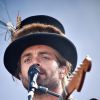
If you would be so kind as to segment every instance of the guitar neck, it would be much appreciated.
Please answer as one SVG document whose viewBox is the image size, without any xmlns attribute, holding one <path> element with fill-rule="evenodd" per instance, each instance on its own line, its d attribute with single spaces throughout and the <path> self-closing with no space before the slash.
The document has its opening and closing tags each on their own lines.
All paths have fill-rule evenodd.
<svg viewBox="0 0 100 100">
<path fill-rule="evenodd" d="M 86 57 L 83 61 L 81 65 L 79 65 L 81 66 L 77 68 L 69 78 L 70 79 L 68 84 L 66 88 L 68 96 L 67 94 L 67 98 L 72 94 L 74 90 L 78 90 L 76 91 L 80 92 L 83 86 L 84 80 L 85 80 L 86 72 L 89 72 L 91 69 L 91 59 L 88 57 Z"/>
</svg>

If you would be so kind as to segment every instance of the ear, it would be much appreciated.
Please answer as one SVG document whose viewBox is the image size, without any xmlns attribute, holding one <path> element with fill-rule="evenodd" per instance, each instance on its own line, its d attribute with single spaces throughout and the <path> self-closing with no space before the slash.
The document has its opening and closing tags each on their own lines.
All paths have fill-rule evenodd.
<svg viewBox="0 0 100 100">
<path fill-rule="evenodd" d="M 59 78 L 61 79 L 65 78 L 63 77 L 66 76 L 69 70 L 68 68 L 69 67 L 63 66 L 59 68 Z"/>
</svg>

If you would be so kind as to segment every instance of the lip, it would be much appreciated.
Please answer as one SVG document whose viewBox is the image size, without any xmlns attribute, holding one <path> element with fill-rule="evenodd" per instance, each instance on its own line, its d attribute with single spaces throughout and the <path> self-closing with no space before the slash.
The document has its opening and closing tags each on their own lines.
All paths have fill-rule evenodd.
<svg viewBox="0 0 100 100">
<path fill-rule="evenodd" d="M 38 73 L 41 75 L 46 74 L 43 72 Z"/>
<path fill-rule="evenodd" d="M 45 72 L 41 71 L 40 70 L 39 76 L 42 77 L 40 76 L 45 76 Z"/>
<path fill-rule="evenodd" d="M 45 72 L 45 71 L 41 69 L 40 70 L 39 74 L 41 75 L 46 73 Z"/>
<path fill-rule="evenodd" d="M 39 80 L 41 80 L 45 79 L 46 75 L 44 73 L 40 73 L 42 74 L 39 74 Z"/>
</svg>

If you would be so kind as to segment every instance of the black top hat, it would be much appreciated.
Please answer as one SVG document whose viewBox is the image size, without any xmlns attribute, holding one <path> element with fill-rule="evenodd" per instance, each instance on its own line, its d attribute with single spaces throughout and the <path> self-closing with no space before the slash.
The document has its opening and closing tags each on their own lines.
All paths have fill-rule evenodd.
<svg viewBox="0 0 100 100">
<path fill-rule="evenodd" d="M 77 52 L 75 47 L 73 43 L 63 35 L 62 35 L 55 33 L 45 33 L 45 32 L 41 34 L 41 32 L 37 32 L 39 33 L 28 34 L 24 36 L 22 36 L 14 40 L 7 48 L 4 55 L 4 64 L 6 68 L 12 75 L 16 76 L 16 71 L 18 66 L 18 62 L 23 51 L 28 47 L 34 45 L 42 44 L 43 45 L 47 45 L 57 50 L 62 56 L 63 57 L 70 62 L 71 62 L 72 66 L 73 66 L 73 70 L 75 69 L 77 61 Z M 52 17 L 44 15 L 38 15 L 36 16 L 32 16 L 27 18 L 21 22 L 20 29 L 24 27 L 23 26 L 35 23 L 39 23 L 43 24 L 52 25 L 59 29 L 64 33 L 65 33 L 64 29 L 62 25 L 59 21 Z"/>
</svg>

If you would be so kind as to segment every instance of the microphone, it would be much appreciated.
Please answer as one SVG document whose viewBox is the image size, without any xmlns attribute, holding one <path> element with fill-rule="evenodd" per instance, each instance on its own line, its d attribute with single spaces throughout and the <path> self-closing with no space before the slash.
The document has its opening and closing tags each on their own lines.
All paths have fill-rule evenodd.
<svg viewBox="0 0 100 100">
<path fill-rule="evenodd" d="M 29 68 L 28 73 L 29 81 L 28 94 L 28 100 L 32 100 L 33 96 L 34 96 L 34 92 L 38 87 L 37 82 L 36 82 L 40 71 L 39 66 L 40 65 L 34 64 Z"/>
</svg>

